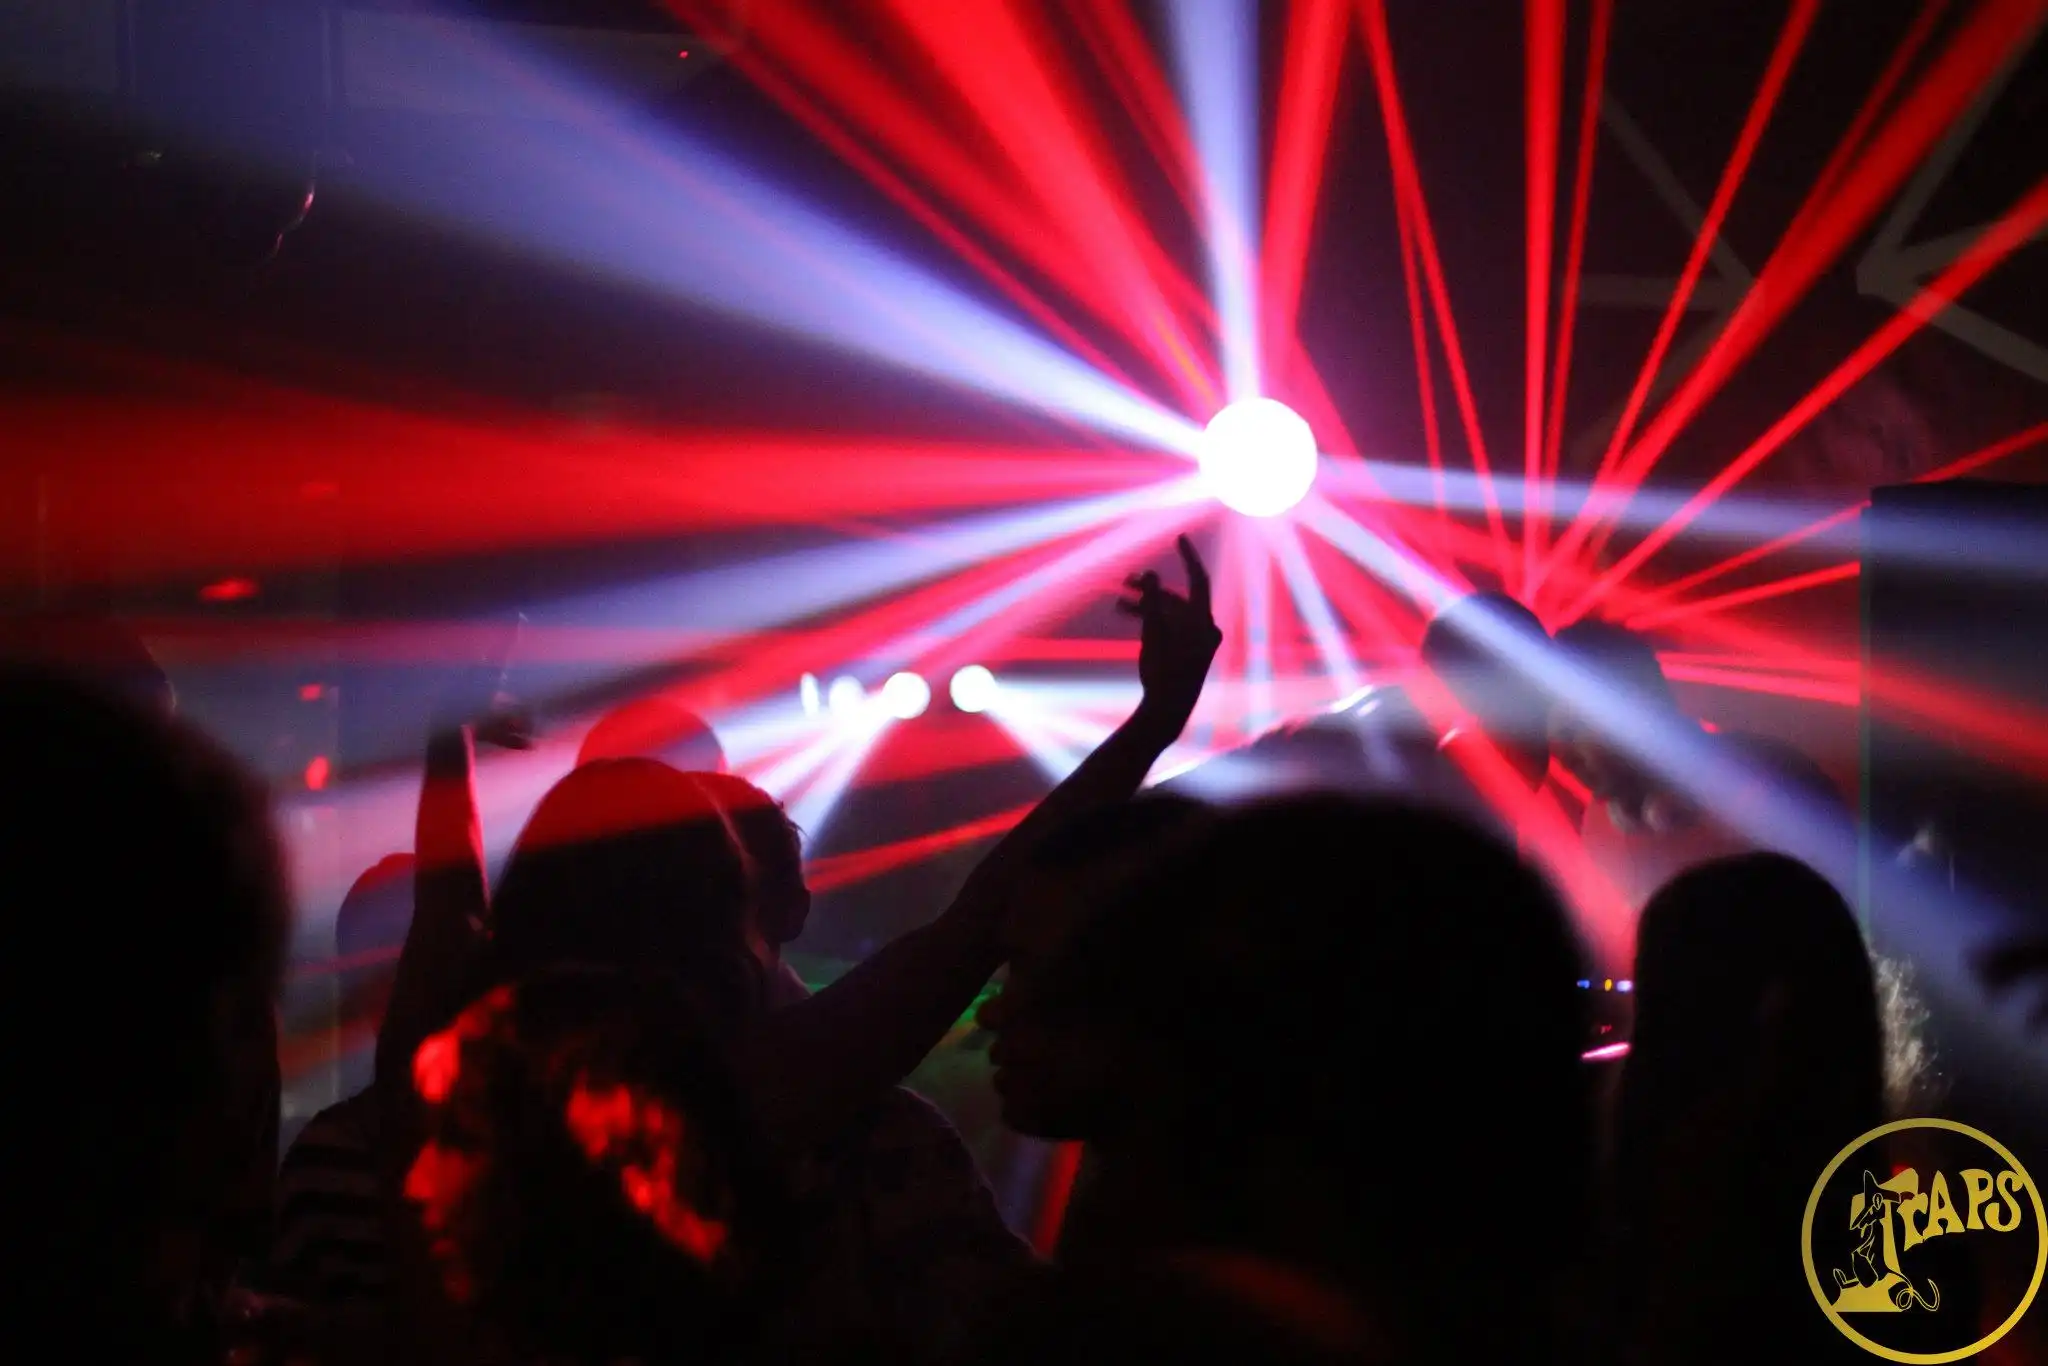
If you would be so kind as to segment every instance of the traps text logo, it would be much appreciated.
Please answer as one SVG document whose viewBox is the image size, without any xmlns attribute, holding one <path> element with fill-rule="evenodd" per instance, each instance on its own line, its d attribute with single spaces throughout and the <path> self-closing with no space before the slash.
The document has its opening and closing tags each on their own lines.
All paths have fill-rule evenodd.
<svg viewBox="0 0 2048 1366">
<path fill-rule="evenodd" d="M 2030 1308 L 2048 1266 L 2043 1204 L 2037 1187 L 2012 1152 L 1980 1131 L 1943 1119 L 1913 1119 L 1886 1124 L 1854 1140 L 1824 1169 L 1809 1198 L 1802 1229 L 1806 1278 L 1822 1312 L 1845 1336 L 1876 1355 L 1897 1362 L 1936 1363 L 1962 1360 L 1989 1347 L 2013 1328 Z"/>
</svg>

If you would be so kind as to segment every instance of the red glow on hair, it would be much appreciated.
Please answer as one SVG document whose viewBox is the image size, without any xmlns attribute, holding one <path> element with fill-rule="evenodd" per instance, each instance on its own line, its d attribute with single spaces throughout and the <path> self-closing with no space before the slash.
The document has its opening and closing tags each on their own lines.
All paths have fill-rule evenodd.
<svg viewBox="0 0 2048 1366">
<path fill-rule="evenodd" d="M 405 1198 L 421 1207 L 424 1222 L 429 1230 L 438 1232 L 444 1227 L 448 1206 L 463 1195 L 474 1180 L 480 1164 L 477 1159 L 431 1141 L 423 1146 L 407 1174 L 404 1189 Z"/>
<path fill-rule="evenodd" d="M 729 1232 L 724 1224 L 701 1213 L 677 1191 L 677 1170 L 687 1131 L 682 1117 L 664 1105 L 621 1085 L 598 1091 L 580 1082 L 570 1094 L 565 1110 L 565 1121 L 572 1137 L 594 1165 L 630 1153 L 620 1164 L 620 1187 L 627 1201 L 675 1246 L 699 1263 L 709 1263 L 723 1247 Z"/>
<path fill-rule="evenodd" d="M 413 1079 L 416 1092 L 428 1103 L 438 1105 L 446 1101 L 460 1075 L 462 1045 L 467 1041 L 483 1039 L 488 1036 L 497 1017 L 510 1009 L 514 1002 L 514 989 L 509 985 L 501 985 L 492 989 L 462 1013 L 452 1025 L 424 1040 L 416 1050 L 413 1061 Z"/>
<path fill-rule="evenodd" d="M 413 1078 L 416 1092 L 431 1105 L 445 1102 L 459 1076 L 461 1039 L 457 1030 L 443 1030 L 427 1038 L 416 1051 L 413 1064 Z"/>
<path fill-rule="evenodd" d="M 569 1098 L 566 1111 L 566 1120 L 571 1134 L 591 1162 L 602 1161 L 615 1146 L 633 1135 L 636 1127 L 634 1095 L 625 1087 L 616 1087 L 596 1093 L 584 1085 L 578 1085 Z"/>
<path fill-rule="evenodd" d="M 228 578 L 205 585 L 198 592 L 199 599 L 206 602 L 222 603 L 248 600 L 257 596 L 260 590 L 256 581 L 246 578 Z"/>
<path fill-rule="evenodd" d="M 422 1147 L 407 1172 L 403 1189 L 404 1198 L 418 1208 L 422 1226 L 431 1237 L 431 1246 L 449 1296 L 458 1303 L 466 1303 L 473 1297 L 473 1283 L 453 1241 L 447 1236 L 453 1210 L 475 1183 L 482 1168 L 481 1160 L 431 1141 Z"/>
<path fill-rule="evenodd" d="M 306 764 L 303 776 L 304 785 L 310 791 L 323 791 L 330 780 L 332 767 L 331 762 L 326 755 L 317 755 Z"/>
</svg>

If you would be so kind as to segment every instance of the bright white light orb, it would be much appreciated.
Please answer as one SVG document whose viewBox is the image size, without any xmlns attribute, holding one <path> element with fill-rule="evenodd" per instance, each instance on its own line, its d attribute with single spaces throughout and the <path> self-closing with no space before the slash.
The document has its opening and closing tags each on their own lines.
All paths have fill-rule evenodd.
<svg viewBox="0 0 2048 1366">
<path fill-rule="evenodd" d="M 813 717 L 819 716 L 822 707 L 820 684 L 816 676 L 810 673 L 804 673 L 799 680 L 799 700 L 805 715 Z"/>
<path fill-rule="evenodd" d="M 1311 489 L 1317 472 L 1318 454 L 1315 439 L 1306 421 L 1284 404 L 1266 397 L 1233 402 L 1216 414 L 1205 429 L 1198 447 L 1199 468 L 1210 492 L 1223 504 L 1244 515 L 1263 518 L 1278 515 L 1297 505 Z"/>
<path fill-rule="evenodd" d="M 910 720 L 922 714 L 930 703 L 931 689 L 927 681 L 916 673 L 904 671 L 893 674 L 885 681 L 881 691 L 882 702 L 889 715 L 899 720 Z"/>
<path fill-rule="evenodd" d="M 826 699 L 827 708 L 832 715 L 842 717 L 850 715 L 859 709 L 865 700 L 865 690 L 857 679 L 850 676 L 842 676 L 834 679 L 827 690 Z"/>
<path fill-rule="evenodd" d="M 950 696 L 956 708 L 965 713 L 981 713 L 994 704 L 998 690 L 997 681 L 991 671 L 979 664 L 969 664 L 955 672 L 950 683 Z"/>
</svg>

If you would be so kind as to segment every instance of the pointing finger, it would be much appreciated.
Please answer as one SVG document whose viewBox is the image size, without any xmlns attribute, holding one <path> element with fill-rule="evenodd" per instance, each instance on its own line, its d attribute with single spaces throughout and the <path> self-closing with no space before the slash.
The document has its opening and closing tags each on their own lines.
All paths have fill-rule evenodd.
<svg viewBox="0 0 2048 1366">
<path fill-rule="evenodd" d="M 1177 540 L 1177 549 L 1188 574 L 1189 586 L 1189 602 L 1205 620 L 1212 616 L 1212 588 L 1209 575 L 1190 537 L 1182 533 Z"/>
</svg>

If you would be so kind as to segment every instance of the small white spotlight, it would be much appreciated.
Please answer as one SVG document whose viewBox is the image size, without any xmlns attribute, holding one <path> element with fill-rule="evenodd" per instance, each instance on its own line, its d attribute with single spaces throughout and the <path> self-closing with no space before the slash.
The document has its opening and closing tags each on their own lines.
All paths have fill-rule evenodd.
<svg viewBox="0 0 2048 1366">
<path fill-rule="evenodd" d="M 1313 487 L 1319 456 L 1314 436 L 1307 423 L 1288 406 L 1266 397 L 1233 402 L 1217 413 L 1205 429 L 1198 446 L 1199 465 L 1206 484 L 1217 499 L 1241 514 L 1260 518 L 1278 515 L 1297 505 Z"/>
<path fill-rule="evenodd" d="M 917 673 L 905 671 L 893 674 L 885 682 L 881 691 L 883 705 L 890 715 L 899 720 L 910 720 L 922 714 L 930 703 L 931 691 L 929 683 Z"/>
<path fill-rule="evenodd" d="M 817 717 L 822 709 L 821 691 L 819 681 L 814 673 L 806 673 L 801 676 L 799 683 L 799 700 L 806 716 Z"/>
<path fill-rule="evenodd" d="M 858 680 L 850 676 L 842 676 L 833 680 L 826 693 L 826 705 L 832 715 L 842 717 L 850 715 L 859 709 L 866 697 L 865 690 Z"/>
<path fill-rule="evenodd" d="M 986 711 L 995 703 L 999 685 L 992 672 L 980 664 L 970 664 L 956 671 L 951 679 L 949 691 L 955 707 L 963 713 L 978 713 Z"/>
</svg>

